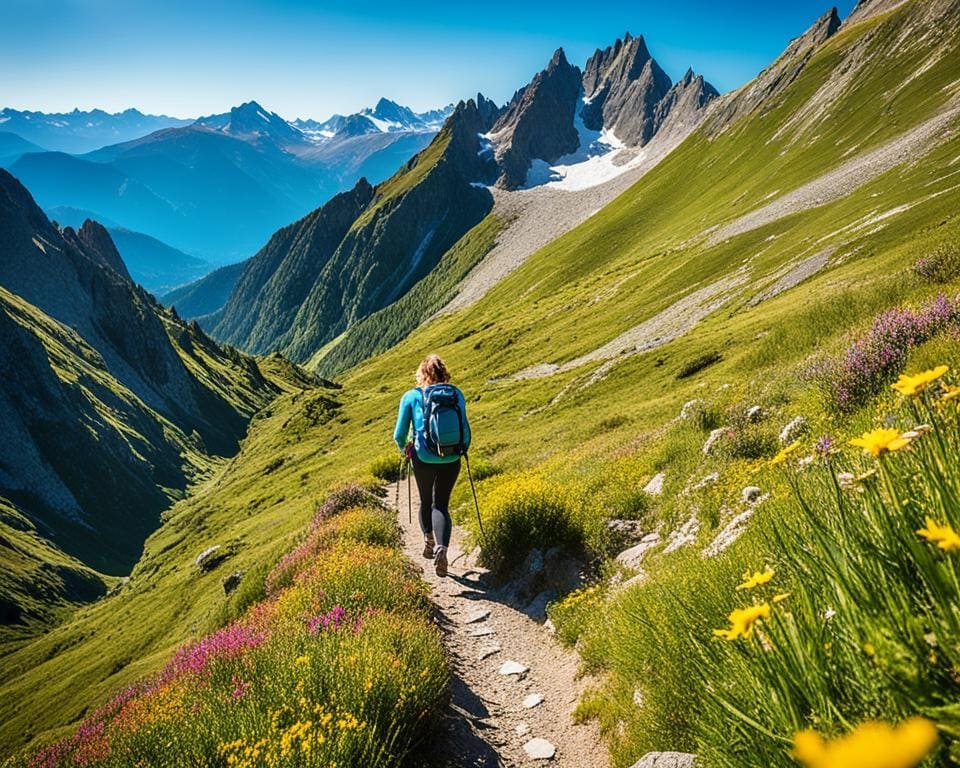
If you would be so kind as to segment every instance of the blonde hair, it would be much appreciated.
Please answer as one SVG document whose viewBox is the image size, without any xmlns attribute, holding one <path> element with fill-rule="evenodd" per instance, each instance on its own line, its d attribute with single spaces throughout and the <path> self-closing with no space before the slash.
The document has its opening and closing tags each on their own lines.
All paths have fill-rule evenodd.
<svg viewBox="0 0 960 768">
<path fill-rule="evenodd" d="M 420 364 L 416 372 L 416 381 L 419 386 L 427 386 L 439 383 L 445 383 L 450 381 L 450 374 L 442 359 L 437 354 L 431 354 L 424 358 Z"/>
</svg>

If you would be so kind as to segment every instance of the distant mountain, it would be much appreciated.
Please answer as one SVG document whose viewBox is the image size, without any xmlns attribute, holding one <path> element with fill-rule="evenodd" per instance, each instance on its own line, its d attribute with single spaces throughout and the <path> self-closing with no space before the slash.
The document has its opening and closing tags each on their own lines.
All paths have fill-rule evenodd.
<svg viewBox="0 0 960 768">
<path fill-rule="evenodd" d="M 409 108 L 382 97 L 374 108 L 367 108 L 350 116 L 336 115 L 321 123 L 311 120 L 295 120 L 293 125 L 314 141 L 320 142 L 331 139 L 338 134 L 358 135 L 362 133 L 389 133 L 413 131 L 420 132 L 437 132 L 453 111 L 454 105 L 422 113 L 415 113 Z"/>
<path fill-rule="evenodd" d="M 5 541 L 31 539 L 28 551 L 58 552 L 65 569 L 56 586 L 29 562 L 14 573 L 4 566 L 0 586 L 3 620 L 21 621 L 40 588 L 44 601 L 88 599 L 103 591 L 92 570 L 121 575 L 137 560 L 144 538 L 159 525 L 159 513 L 208 462 L 206 454 L 233 454 L 251 413 L 279 393 L 253 360 L 217 346 L 194 325 L 189 327 L 131 282 L 106 229 L 88 221 L 79 230 L 55 228 L 16 179 L 0 169 L 0 362 L 4 383 L 0 397 L 0 531 Z"/>
<path fill-rule="evenodd" d="M 176 288 L 190 283 L 210 273 L 214 267 L 210 263 L 189 255 L 147 235 L 120 227 L 110 227 L 108 231 L 130 273 L 132 280 L 145 288 L 155 296 L 161 296 Z"/>
<path fill-rule="evenodd" d="M 352 187 L 361 176 L 381 182 L 429 142 L 437 129 L 436 119 L 443 110 L 421 116 L 383 99 L 375 109 L 343 119 L 336 131 L 290 123 L 253 101 L 225 113 L 203 117 L 190 126 L 161 130 L 131 141 L 110 145 L 79 157 L 56 153 L 24 154 L 9 167 L 46 209 L 65 207 L 94 211 L 122 227 L 146 234 L 179 249 L 218 263 L 236 261 L 256 251 L 276 229 L 302 216 L 338 192 Z"/>
<path fill-rule="evenodd" d="M 196 319 L 207 331 L 216 323 L 220 312 L 227 301 L 249 260 L 218 268 L 197 281 L 180 287 L 160 297 L 161 302 L 166 306 L 175 308 L 180 315 L 189 319 Z"/>
<path fill-rule="evenodd" d="M 24 154 L 31 152 L 41 152 L 45 151 L 42 147 L 24 139 L 16 134 L 4 131 L 0 131 L 0 167 L 7 167 L 18 159 Z"/>
<path fill-rule="evenodd" d="M 473 100 L 459 105 L 429 146 L 389 180 L 373 188 L 364 178 L 349 192 L 341 193 L 308 216 L 281 230 L 247 263 L 229 299 L 210 328 L 213 335 L 238 346 L 263 353 L 281 350 L 297 361 L 307 361 L 323 345 L 356 322 L 398 300 L 436 265 L 443 254 L 467 231 L 481 221 L 493 205 L 489 191 L 472 186 L 470 180 L 484 173 L 490 162 L 477 155 L 478 134 L 490 129 L 491 112 L 486 122 Z"/>
<path fill-rule="evenodd" d="M 583 72 L 569 63 L 562 49 L 501 109 L 483 96 L 458 104 L 435 139 L 391 179 L 373 188 L 364 181 L 289 227 L 281 228 L 245 266 L 225 305 L 204 318 L 205 327 L 217 338 L 254 353 L 280 351 L 297 361 L 318 363 L 317 352 L 325 347 L 324 372 L 334 372 L 356 357 L 353 344 L 372 349 L 368 332 L 355 338 L 350 329 L 404 298 L 466 233 L 482 221 L 493 205 L 486 184 L 513 190 L 537 182 L 539 171 L 559 161 L 577 163 L 605 154 L 644 147 L 663 130 L 678 142 L 700 123 L 718 92 L 691 70 L 675 85 L 651 57 L 643 39 L 628 36 L 590 58 Z M 337 135 L 358 131 L 353 141 L 387 133 L 388 124 L 410 124 L 411 112 L 382 100 L 369 117 L 381 122 L 379 134 L 372 134 L 364 113 L 342 120 Z M 425 318 L 430 310 L 421 300 L 416 307 L 406 302 L 386 324 L 392 329 L 379 337 L 395 342 Z M 193 294 L 213 294 L 201 282 Z M 203 301 L 206 310 L 215 302 Z"/>
<path fill-rule="evenodd" d="M 131 140 L 165 128 L 186 126 L 194 121 L 163 116 L 146 115 L 135 109 L 128 109 L 120 113 L 110 114 L 102 110 L 82 111 L 76 110 L 66 113 L 46 113 L 35 111 L 20 111 L 5 107 L 0 112 L 0 130 L 12 132 L 29 141 L 51 150 L 72 153 L 88 152 L 103 146 Z"/>
</svg>

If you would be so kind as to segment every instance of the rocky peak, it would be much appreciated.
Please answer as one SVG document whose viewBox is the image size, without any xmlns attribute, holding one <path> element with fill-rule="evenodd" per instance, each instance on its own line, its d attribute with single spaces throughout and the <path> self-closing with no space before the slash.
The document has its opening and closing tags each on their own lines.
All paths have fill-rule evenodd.
<svg viewBox="0 0 960 768">
<path fill-rule="evenodd" d="M 539 159 L 551 162 L 576 150 L 579 145 L 579 136 L 574 124 L 574 116 L 581 85 L 580 69 L 569 64 L 561 47 L 554 53 L 547 67 L 535 76 L 528 85 L 518 90 L 494 125 L 490 133 L 496 147 L 495 155 L 502 171 L 497 185 L 507 188 L 516 188 L 524 183 L 532 160 Z"/>
<path fill-rule="evenodd" d="M 100 224 L 90 219 L 86 219 L 80 229 L 75 233 L 69 227 L 64 230 L 64 238 L 74 243 L 82 253 L 93 261 L 109 268 L 125 279 L 132 282 L 130 275 L 108 231 Z"/>
<path fill-rule="evenodd" d="M 791 41 L 781 55 L 752 81 L 728 98 L 715 111 L 708 125 L 708 131 L 716 135 L 741 118 L 761 107 L 768 109 L 779 103 L 778 97 L 798 76 L 814 53 L 840 29 L 841 22 L 835 6 L 817 19 L 806 32 Z"/>
<path fill-rule="evenodd" d="M 651 139 L 656 129 L 654 114 L 658 104 L 667 94 L 671 87 L 671 80 L 651 56 L 642 36 L 632 37 L 628 34 L 603 51 L 598 50 L 587 62 L 583 79 L 584 105 L 580 113 L 585 125 L 592 130 L 611 129 L 618 138 L 629 145 L 644 145 Z"/>
</svg>

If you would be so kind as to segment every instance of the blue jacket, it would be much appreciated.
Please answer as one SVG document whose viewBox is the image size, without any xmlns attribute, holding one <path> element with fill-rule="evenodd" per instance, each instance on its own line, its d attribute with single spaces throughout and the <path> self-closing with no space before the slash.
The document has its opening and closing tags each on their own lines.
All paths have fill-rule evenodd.
<svg viewBox="0 0 960 768">
<path fill-rule="evenodd" d="M 413 442 L 417 457 L 424 463 L 452 463 L 459 460 L 459 456 L 438 457 L 427 449 L 422 440 L 424 432 L 423 397 L 420 388 L 413 388 L 405 393 L 401 400 L 394 435 L 394 439 L 398 447 L 402 452 L 410 438 L 410 429 L 413 428 Z M 459 404 L 466 423 L 466 407 L 462 393 L 457 389 Z M 466 444 L 469 445 L 471 438 L 469 423 L 464 424 L 464 436 Z"/>
</svg>

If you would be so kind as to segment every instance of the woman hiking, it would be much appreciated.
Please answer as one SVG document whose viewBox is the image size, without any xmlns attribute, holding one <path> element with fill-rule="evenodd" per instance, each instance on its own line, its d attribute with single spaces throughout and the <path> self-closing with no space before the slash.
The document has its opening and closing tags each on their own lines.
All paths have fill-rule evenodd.
<svg viewBox="0 0 960 768">
<path fill-rule="evenodd" d="M 450 384 L 450 373 L 438 355 L 428 355 L 420 364 L 416 372 L 417 387 L 406 392 L 401 399 L 394 437 L 396 444 L 411 462 L 420 497 L 419 520 L 424 539 L 423 557 L 434 559 L 436 574 L 441 577 L 447 576 L 447 550 L 450 541 L 452 524 L 449 513 L 449 499 L 460 471 L 461 457 L 469 446 L 471 437 L 463 395 L 458 388 Z M 411 425 L 414 433 L 410 438 Z"/>
</svg>

